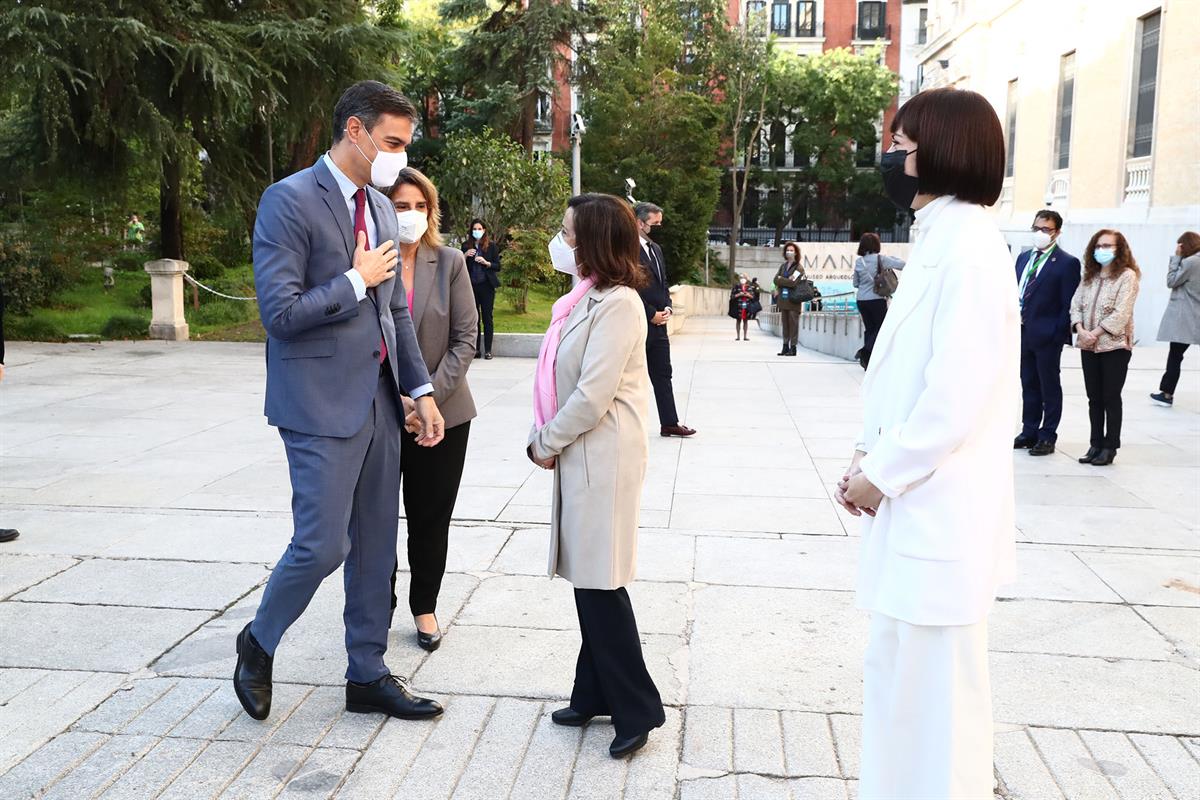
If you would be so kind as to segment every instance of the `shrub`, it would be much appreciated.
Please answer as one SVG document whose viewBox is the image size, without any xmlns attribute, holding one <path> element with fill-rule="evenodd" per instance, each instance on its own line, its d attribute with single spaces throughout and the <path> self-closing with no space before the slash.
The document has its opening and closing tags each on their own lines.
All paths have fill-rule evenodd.
<svg viewBox="0 0 1200 800">
<path fill-rule="evenodd" d="M 66 341 L 67 335 L 53 322 L 41 317 L 6 316 L 5 323 L 5 332 L 8 339 L 26 341 L 48 341 L 57 342 Z"/>
<path fill-rule="evenodd" d="M 150 322 L 145 316 L 128 312 L 120 312 L 112 316 L 103 327 L 101 334 L 105 339 L 146 339 Z"/>
<path fill-rule="evenodd" d="M 33 246 L 22 238 L 9 235 L 0 235 L 0 281 L 5 287 L 6 301 L 10 310 L 16 314 L 28 314 L 33 308 L 47 305 L 61 292 L 80 278 L 82 271 L 77 259 L 62 253 L 49 254 Z"/>
<path fill-rule="evenodd" d="M 149 283 L 141 288 L 139 294 L 140 306 L 146 308 L 152 308 L 152 290 Z"/>
<path fill-rule="evenodd" d="M 145 254 L 135 251 L 123 251 L 115 254 L 111 260 L 113 265 L 116 270 L 126 272 L 140 272 L 144 271 L 144 264 L 148 260 Z"/>
<path fill-rule="evenodd" d="M 513 310 L 520 315 L 526 313 L 529 288 L 533 284 L 549 280 L 554 273 L 548 251 L 548 245 L 551 235 L 547 230 L 535 228 L 511 229 L 511 242 L 504 253 L 502 274 L 504 283 L 503 294 L 512 304 Z"/>
<path fill-rule="evenodd" d="M 220 260 L 213 256 L 206 254 L 200 254 L 189 260 L 188 274 L 197 280 L 208 283 L 221 277 L 224 272 L 224 267 Z"/>
</svg>

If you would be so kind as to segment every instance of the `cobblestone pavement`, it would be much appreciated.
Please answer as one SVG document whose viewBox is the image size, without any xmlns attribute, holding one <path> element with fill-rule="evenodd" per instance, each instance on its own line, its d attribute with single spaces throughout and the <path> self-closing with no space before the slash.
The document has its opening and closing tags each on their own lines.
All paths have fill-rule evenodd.
<svg viewBox="0 0 1200 800">
<path fill-rule="evenodd" d="M 389 664 L 448 707 L 438 722 L 403 722 L 343 713 L 342 582 L 332 576 L 278 650 L 274 713 L 262 724 L 243 715 L 230 687 L 234 634 L 251 617 L 270 569 L 291 534 L 282 443 L 261 417 L 262 347 L 232 343 L 10 344 L 8 374 L 0 392 L 0 526 L 21 528 L 22 538 L 0 547 L 0 798 L 203 798 L 214 797 L 727 799 L 855 797 L 865 617 L 852 606 L 857 530 L 829 499 L 858 425 L 860 369 L 816 353 L 776 359 L 777 340 L 765 335 L 735 344 L 727 320 L 692 319 L 674 342 L 677 396 L 695 440 L 653 438 L 644 502 L 639 578 L 631 590 L 651 671 L 669 707 L 666 724 L 633 760 L 615 762 L 606 754 L 612 726 L 599 721 L 580 731 L 551 725 L 548 714 L 568 696 L 579 637 L 568 584 L 544 578 L 550 479 L 524 458 L 532 360 L 476 361 L 469 376 L 482 413 L 474 426 L 439 612 L 447 637 L 438 653 L 421 652 L 403 614 L 392 633 Z M 1191 362 L 1173 410 L 1149 403 L 1166 351 L 1139 349 L 1126 390 L 1126 445 L 1111 469 L 1076 464 L 1086 436 L 1086 410 L 1076 352 L 1064 353 L 1067 408 L 1058 454 L 1041 460 L 1017 453 L 1021 576 L 991 617 L 998 796 L 1030 800 L 1200 798 L 1200 375 Z"/>
</svg>

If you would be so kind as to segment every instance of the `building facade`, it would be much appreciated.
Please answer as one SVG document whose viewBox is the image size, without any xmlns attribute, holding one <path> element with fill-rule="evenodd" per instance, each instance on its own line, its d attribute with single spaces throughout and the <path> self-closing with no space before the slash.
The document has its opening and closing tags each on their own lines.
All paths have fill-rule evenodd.
<svg viewBox="0 0 1200 800">
<path fill-rule="evenodd" d="M 1116 228 L 1127 236 L 1144 275 L 1135 314 L 1135 335 L 1144 345 L 1153 341 L 1169 295 L 1164 274 L 1180 233 L 1200 229 L 1200 16 L 1200 0 L 928 0 L 928 43 L 918 52 L 922 89 L 948 85 L 977 91 L 989 98 L 1004 125 L 1008 152 L 1004 190 L 995 212 L 1012 245 L 1025 245 L 1034 213 L 1048 206 L 1064 216 L 1063 247 L 1080 255 L 1092 234 L 1100 228 Z"/>
</svg>

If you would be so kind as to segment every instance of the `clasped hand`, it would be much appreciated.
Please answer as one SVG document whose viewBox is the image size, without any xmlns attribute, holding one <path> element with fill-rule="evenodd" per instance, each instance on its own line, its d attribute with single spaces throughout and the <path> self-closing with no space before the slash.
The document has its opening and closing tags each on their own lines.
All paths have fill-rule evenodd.
<svg viewBox="0 0 1200 800">
<path fill-rule="evenodd" d="M 444 438 L 444 420 L 431 395 L 425 395 L 414 400 L 403 395 L 402 401 L 405 418 L 404 425 L 405 431 L 417 435 L 416 442 L 419 446 L 432 447 L 440 443 Z"/>
<path fill-rule="evenodd" d="M 865 454 L 863 451 L 856 451 L 851 463 L 840 480 L 835 495 L 835 501 L 849 513 L 856 517 L 865 514 L 874 517 L 883 499 L 883 494 L 865 475 L 861 470 L 860 463 Z"/>
</svg>

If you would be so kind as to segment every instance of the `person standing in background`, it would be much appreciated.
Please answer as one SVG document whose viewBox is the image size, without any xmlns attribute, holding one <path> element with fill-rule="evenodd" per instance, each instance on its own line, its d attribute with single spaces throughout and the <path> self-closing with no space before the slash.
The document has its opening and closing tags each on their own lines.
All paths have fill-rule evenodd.
<svg viewBox="0 0 1200 800">
<path fill-rule="evenodd" d="M 660 424 L 660 435 L 664 437 L 689 437 L 695 434 L 695 430 L 680 423 L 673 392 L 670 344 L 667 326 L 672 313 L 668 275 L 661 247 L 650 238 L 654 230 L 662 225 L 663 209 L 651 203 L 641 202 L 634 207 L 640 239 L 640 261 L 650 280 L 639 293 L 643 301 L 649 326 L 646 342 L 648 372 L 654 391 Z"/>
<path fill-rule="evenodd" d="M 420 351 L 426 365 L 445 426 L 445 438 L 434 447 L 421 447 L 411 399 L 404 397 L 406 429 L 401 435 L 401 486 L 406 523 L 409 572 L 409 605 L 416 629 L 418 646 L 430 653 L 439 648 L 443 637 L 435 612 L 446 565 L 450 524 L 465 464 L 471 421 L 477 414 L 466 376 L 474 356 L 478 333 L 477 300 L 462 252 L 442 244 L 438 195 L 435 185 L 421 171 L 405 166 L 388 194 L 397 215 L 401 282 L 405 288 Z M 392 575 L 392 610 L 396 609 L 397 562 Z"/>
<path fill-rule="evenodd" d="M 475 299 L 480 328 L 475 345 L 475 358 L 482 356 L 485 360 L 491 360 L 494 334 L 494 308 L 496 293 L 500 285 L 499 275 L 501 264 L 497 245 L 491 238 L 487 227 L 482 219 L 476 218 L 471 223 L 469 235 L 462 247 Z"/>
<path fill-rule="evenodd" d="M 870 356 L 880 329 L 886 317 L 888 306 L 888 298 L 878 293 L 875 286 L 877 276 L 885 269 L 903 270 L 905 262 L 898 258 L 881 254 L 881 243 L 877 234 L 868 232 L 862 235 L 857 253 L 852 282 L 857 291 L 856 303 L 864 326 L 864 344 L 858 355 L 859 362 L 864 370 L 868 368 Z"/>
<path fill-rule="evenodd" d="M 1184 233 L 1178 240 L 1175 253 L 1170 260 L 1167 276 L 1167 285 L 1172 291 L 1161 321 L 1157 340 L 1171 343 L 1166 370 L 1160 382 L 1159 392 L 1151 395 L 1151 399 L 1168 406 L 1173 405 L 1175 391 L 1179 380 L 1184 354 L 1191 344 L 1200 344 L 1200 234 L 1190 231 Z"/>
<path fill-rule="evenodd" d="M 145 238 L 145 227 L 136 213 L 130 215 L 125 232 L 125 249 L 135 249 L 140 247 L 144 244 Z"/>
<path fill-rule="evenodd" d="M 784 261 L 773 280 L 779 295 L 776 303 L 781 315 L 783 343 L 779 356 L 797 356 L 799 318 L 803 308 L 803 302 L 794 293 L 800 280 L 804 280 L 805 273 L 800 263 L 800 249 L 796 242 L 787 242 L 783 248 Z"/>
<path fill-rule="evenodd" d="M 1132 354 L 1134 335 L 1133 311 L 1139 289 L 1140 272 L 1124 236 L 1116 230 L 1102 229 L 1094 235 L 1087 246 L 1082 279 L 1072 299 L 1070 317 L 1072 331 L 1076 333 L 1088 402 L 1091 432 L 1089 450 L 1078 462 L 1097 466 L 1106 466 L 1112 464 L 1120 447 L 1123 412 L 1122 392 Z"/>
<path fill-rule="evenodd" d="M 746 275 L 741 275 L 738 281 L 731 290 L 728 315 L 735 319 L 735 341 L 742 340 L 744 334 L 745 341 L 748 341 L 748 323 L 757 313 L 755 306 L 757 297 Z"/>
<path fill-rule="evenodd" d="M 0 284 L 0 382 L 4 380 L 5 370 L 4 364 L 5 352 L 3 326 L 5 301 L 3 286 Z M 20 534 L 18 530 L 4 528 L 0 530 L 0 543 L 5 543 L 10 542 L 18 538 Z"/>
<path fill-rule="evenodd" d="M 1071 300 L 1080 281 L 1081 266 L 1078 259 L 1061 248 L 1057 241 L 1061 232 L 1062 218 L 1056 211 L 1042 210 L 1036 215 L 1032 225 L 1034 248 L 1023 253 L 1016 259 L 1016 272 L 1021 313 L 1021 377 L 1023 401 L 1022 432 L 1014 441 L 1014 449 L 1028 449 L 1031 456 L 1046 456 L 1055 452 L 1058 426 L 1062 417 L 1063 399 L 1060 371 L 1062 348 L 1071 341 L 1070 318 Z"/>
</svg>

